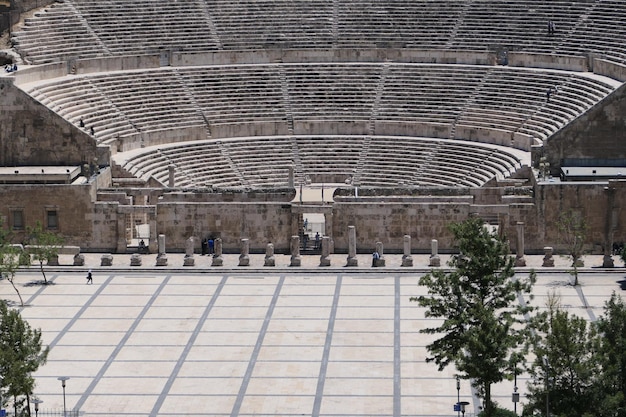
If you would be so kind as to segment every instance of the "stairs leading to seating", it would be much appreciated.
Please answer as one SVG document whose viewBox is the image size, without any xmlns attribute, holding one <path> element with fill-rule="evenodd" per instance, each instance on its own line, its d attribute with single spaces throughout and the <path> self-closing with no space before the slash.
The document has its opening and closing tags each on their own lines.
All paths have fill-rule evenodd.
<svg viewBox="0 0 626 417">
<path fill-rule="evenodd" d="M 240 171 L 238 165 L 234 162 L 232 158 L 229 150 L 227 146 L 225 146 L 224 142 L 220 141 L 216 141 L 217 146 L 224 158 L 229 163 L 231 168 L 236 175 L 241 184 L 245 187 L 249 187 L 250 185 L 243 172 Z"/>
<path fill-rule="evenodd" d="M 362 177 L 362 173 L 364 172 L 371 149 L 372 140 L 372 136 L 365 136 L 362 144 L 362 148 L 357 161 L 356 168 L 352 177 L 352 184 L 356 186 L 361 184 Z"/>
<path fill-rule="evenodd" d="M 202 106 L 197 101 L 193 91 L 189 88 L 189 84 L 182 78 L 179 69 L 174 68 L 174 71 L 180 84 L 181 88 L 185 93 L 186 96 L 192 104 L 192 105 L 196 110 L 197 114 L 204 120 L 206 133 L 206 139 L 210 139 L 211 135 L 210 122 L 202 110 Z"/>
<path fill-rule="evenodd" d="M 74 12 L 78 20 L 88 32 L 92 35 L 96 42 L 97 47 L 102 49 L 105 55 L 111 55 L 111 51 L 109 49 L 101 39 L 99 35 L 91 26 L 89 22 L 80 12 L 75 6 L 75 4 L 71 1 L 67 1 L 66 3 L 69 8 Z"/>
<path fill-rule="evenodd" d="M 278 69 L 280 78 L 281 85 L 281 89 L 283 97 L 287 120 L 288 129 L 290 135 L 294 135 L 294 123 L 292 107 L 291 102 L 291 95 L 289 94 L 289 90 L 287 78 L 285 73 L 285 69 L 282 65 L 278 65 Z"/>
<path fill-rule="evenodd" d="M 211 37 L 214 41 L 217 49 L 222 50 L 224 49 L 220 39 L 220 37 L 212 15 L 205 0 L 196 0 L 198 9 L 201 10 L 203 16 L 205 17 L 207 24 Z"/>
<path fill-rule="evenodd" d="M 448 40 L 445 45 L 445 48 L 451 48 L 454 46 L 454 42 L 460 29 L 465 21 L 465 17 L 468 11 L 471 7 L 474 1 L 475 0 L 465 0 L 459 13 L 455 21 L 449 36 Z"/>
<path fill-rule="evenodd" d="M 470 108 L 474 105 L 476 100 L 482 93 L 483 88 L 488 82 L 493 71 L 492 69 L 488 69 L 484 74 L 482 78 L 478 84 L 472 89 L 471 93 L 456 116 L 451 126 L 449 139 L 455 139 L 456 133 L 456 127 L 460 120 L 467 111 Z"/>
<path fill-rule="evenodd" d="M 294 170 L 294 184 L 302 184 L 305 179 L 304 170 L 300 154 L 298 143 L 295 137 L 291 136 L 290 138 L 291 148 L 293 156 Z"/>
<path fill-rule="evenodd" d="M 383 64 L 380 73 L 380 79 L 376 86 L 375 94 L 375 98 L 373 103 L 372 112 L 369 122 L 369 135 L 375 135 L 375 124 L 378 117 L 378 110 L 380 107 L 380 101 L 385 89 L 385 84 L 389 71 L 390 66 L 388 62 Z"/>
</svg>

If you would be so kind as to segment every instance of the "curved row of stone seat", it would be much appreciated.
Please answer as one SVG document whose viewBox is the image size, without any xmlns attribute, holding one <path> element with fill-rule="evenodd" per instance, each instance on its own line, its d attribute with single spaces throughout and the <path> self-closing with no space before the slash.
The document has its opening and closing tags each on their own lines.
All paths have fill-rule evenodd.
<svg viewBox="0 0 626 417">
<path fill-rule="evenodd" d="M 322 134 L 367 134 L 378 122 L 438 124 L 469 129 L 490 129 L 510 138 L 516 132 L 543 140 L 614 90 L 611 84 L 580 74 L 559 71 L 535 70 L 502 67 L 381 63 L 353 64 L 280 64 L 166 68 L 70 76 L 22 86 L 27 92 L 74 124 L 84 123 L 101 143 L 153 131 L 163 131 L 188 127 L 207 127 L 213 138 L 237 136 L 268 135 L 258 126 L 267 126 L 272 135 L 317 133 Z M 458 130 L 444 137 L 478 140 Z M 330 122 L 344 123 L 332 132 L 327 131 Z M 551 88 L 553 92 L 548 101 L 546 94 Z M 379 134 L 399 134 L 391 130 Z"/>
<path fill-rule="evenodd" d="M 411 186 L 438 185 L 478 187 L 492 179 L 508 177 L 524 164 L 516 154 L 497 147 L 459 141 L 398 137 L 338 136 L 293 136 L 231 139 L 220 141 L 203 141 L 117 154 L 114 158 L 128 173 L 145 180 L 152 177 L 165 185 L 169 184 L 169 167 L 174 166 L 176 187 L 243 187 L 258 188 L 284 186 L 288 183 L 289 167 L 293 167 L 296 183 L 306 178 L 316 183 L 342 183 L 348 179 L 354 184 L 373 186 Z"/>
<path fill-rule="evenodd" d="M 287 0 L 260 2 L 253 0 L 204 0 L 168 2 L 157 2 L 149 0 L 118 0 L 111 2 L 92 0 L 65 0 L 56 3 L 26 20 L 24 26 L 13 34 L 14 43 L 27 61 L 34 63 L 52 62 L 68 57 L 91 57 L 151 53 L 161 50 L 193 51 L 230 50 L 269 48 L 298 48 L 405 47 L 414 48 L 487 50 L 502 49 L 531 52 L 585 55 L 592 52 L 625 62 L 626 46 L 621 29 L 626 23 L 626 0 L 572 1 L 557 0 L 539 3 L 526 0 L 493 0 L 474 2 L 435 0 L 383 2 L 376 0 L 316 0 L 295 2 Z M 549 20 L 556 24 L 555 34 L 549 34 L 547 28 Z"/>
</svg>

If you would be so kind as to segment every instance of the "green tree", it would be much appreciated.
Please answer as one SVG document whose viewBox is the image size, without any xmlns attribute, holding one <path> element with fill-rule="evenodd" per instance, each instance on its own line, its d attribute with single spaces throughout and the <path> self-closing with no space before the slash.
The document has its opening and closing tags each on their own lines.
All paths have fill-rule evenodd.
<svg viewBox="0 0 626 417">
<path fill-rule="evenodd" d="M 626 305 L 621 297 L 613 293 L 610 299 L 605 303 L 604 314 L 596 323 L 599 336 L 596 340 L 596 349 L 598 353 L 598 362 L 603 372 L 597 381 L 596 390 L 597 416 L 609 416 L 626 417 Z"/>
<path fill-rule="evenodd" d="M 584 218 L 578 213 L 570 209 L 564 212 L 560 213 L 557 223 L 557 227 L 561 235 L 561 237 L 566 247 L 568 257 L 571 258 L 573 269 L 571 273 L 574 277 L 574 285 L 578 286 L 578 268 L 583 265 L 582 258 L 587 231 L 587 226 Z"/>
<path fill-rule="evenodd" d="M 5 301 L 0 301 L 0 374 L 4 377 L 1 384 L 8 396 L 13 398 L 13 403 L 15 411 L 15 415 L 19 415 L 20 408 L 28 408 L 28 403 L 35 386 L 35 381 L 32 375 L 41 365 L 45 364 L 49 351 L 48 347 L 43 348 L 41 330 L 32 328 L 21 316 L 17 310 L 9 309 Z"/>
<path fill-rule="evenodd" d="M 6 244 L 0 244 L 0 274 L 10 283 L 20 299 L 20 304 L 23 308 L 24 304 L 23 299 L 15 283 L 15 275 L 20 266 L 20 261 L 22 254 L 22 250 L 18 247 Z"/>
<path fill-rule="evenodd" d="M 586 320 L 575 315 L 571 315 L 561 307 L 559 297 L 552 292 L 548 298 L 547 310 L 534 317 L 532 321 L 535 332 L 530 341 L 534 359 L 528 370 L 531 377 L 529 384 L 528 404 L 524 408 L 524 415 L 531 415 L 535 412 L 542 412 L 546 410 L 546 399 L 549 398 L 550 413 L 556 416 L 581 416 L 587 413 L 594 414 L 595 406 L 593 386 L 600 371 L 594 351 L 595 331 L 594 326 L 588 326 Z"/>
<path fill-rule="evenodd" d="M 506 409 L 502 408 L 495 406 L 497 407 L 494 407 L 493 417 L 517 417 L 517 414 L 513 411 Z M 478 414 L 478 417 L 485 417 L 486 415 L 484 411 L 483 411 Z"/>
<path fill-rule="evenodd" d="M 10 232 L 3 228 L 2 222 L 0 222 L 0 279 L 2 278 L 7 279 L 19 297 L 21 306 L 24 306 L 23 300 L 19 291 L 15 283 L 15 275 L 21 264 L 21 259 L 23 255 L 22 250 L 18 247 L 10 244 Z"/>
<path fill-rule="evenodd" d="M 523 315 L 533 310 L 528 304 L 522 306 L 517 299 L 520 294 L 526 294 L 530 297 L 535 278 L 534 272 L 525 280 L 514 278 L 514 260 L 509 254 L 509 247 L 504 239 L 486 229 L 481 219 L 472 218 L 464 222 L 452 224 L 450 228 L 458 245 L 460 255 L 452 257 L 448 264 L 452 271 L 433 270 L 419 280 L 419 284 L 428 287 L 428 296 L 411 297 L 427 310 L 425 316 L 444 320 L 438 327 L 424 329 L 420 332 L 431 334 L 442 334 L 442 337 L 427 346 L 430 356 L 427 361 L 437 363 L 440 371 L 453 362 L 463 379 L 471 379 L 474 387 L 484 399 L 486 417 L 494 417 L 495 407 L 491 400 L 491 385 L 511 376 L 519 358 L 519 350 L 529 332 Z"/>
<path fill-rule="evenodd" d="M 40 222 L 37 222 L 35 228 L 27 228 L 27 234 L 29 237 L 29 252 L 31 253 L 34 260 L 39 262 L 41 272 L 43 276 L 45 284 L 48 284 L 47 278 L 44 271 L 43 264 L 53 258 L 57 258 L 64 241 L 63 237 L 51 231 L 44 230 Z"/>
</svg>

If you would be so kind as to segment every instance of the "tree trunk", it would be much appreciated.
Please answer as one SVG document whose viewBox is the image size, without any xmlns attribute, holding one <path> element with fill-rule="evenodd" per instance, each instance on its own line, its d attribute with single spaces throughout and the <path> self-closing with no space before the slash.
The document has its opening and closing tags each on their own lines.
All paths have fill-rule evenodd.
<svg viewBox="0 0 626 417">
<path fill-rule="evenodd" d="M 484 408 L 485 413 L 485 417 L 493 417 L 494 413 L 491 400 L 491 384 L 489 383 L 485 383 L 485 410 Z"/>
<path fill-rule="evenodd" d="M 43 266 L 43 260 L 41 260 L 39 261 L 40 265 L 40 269 L 44 279 L 44 283 L 47 284 L 47 278 L 45 274 L 45 272 Z"/>
<path fill-rule="evenodd" d="M 14 283 L 14 279 L 15 275 L 13 274 L 12 273 L 11 278 L 7 278 L 16 292 L 20 300 L 20 303 L 22 307 L 24 307 L 24 303 L 21 295 L 19 291 Z"/>
</svg>

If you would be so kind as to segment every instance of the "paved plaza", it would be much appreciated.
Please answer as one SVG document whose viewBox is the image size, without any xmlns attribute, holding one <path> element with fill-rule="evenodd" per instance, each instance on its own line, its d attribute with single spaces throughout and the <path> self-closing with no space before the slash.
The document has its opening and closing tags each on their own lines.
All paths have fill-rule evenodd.
<svg viewBox="0 0 626 417">
<path fill-rule="evenodd" d="M 26 305 L 21 314 L 31 325 L 42 329 L 45 343 L 51 347 L 48 363 L 36 373 L 36 396 L 43 400 L 42 410 L 63 410 L 63 392 L 58 376 L 67 376 L 66 406 L 88 416 L 456 416 L 452 406 L 458 399 L 453 367 L 440 372 L 434 364 L 426 362 L 426 348 L 433 336 L 420 334 L 418 330 L 435 325 L 409 297 L 426 293 L 416 282 L 428 269 L 427 256 L 415 258 L 416 268 L 399 268 L 401 255 L 387 256 L 387 268 L 370 268 L 370 255 L 360 256 L 358 268 L 345 268 L 345 255 L 333 255 L 331 268 L 318 268 L 319 256 L 304 256 L 302 268 L 288 268 L 289 257 L 277 256 L 277 268 L 262 268 L 263 255 L 251 255 L 251 268 L 237 267 L 237 255 L 225 255 L 224 268 L 211 268 L 209 258 L 196 256 L 196 266 L 183 268 L 183 254 L 168 255 L 170 266 L 155 268 L 153 255 L 144 256 L 144 267 L 129 267 L 130 256 L 116 255 L 113 267 L 99 267 L 99 255 L 87 254 L 87 267 L 61 266 L 47 271 L 52 285 L 40 286 L 41 275 L 37 268 L 18 273 L 17 281 Z M 619 292 L 626 273 L 619 260 L 618 268 L 607 270 L 592 267 L 603 258 L 588 259 L 577 288 L 570 285 L 571 278 L 561 259 L 555 269 L 539 268 L 533 303 L 544 307 L 548 292 L 559 293 L 563 307 L 590 320 L 596 320 L 613 291 Z M 479 402 L 473 395 L 469 381 L 461 381 L 460 400 L 471 402 L 466 417 L 478 412 Z M 503 382 L 494 387 L 495 400 L 511 409 L 512 382 Z M 0 297 L 16 304 L 19 300 L 7 280 L 0 281 Z M 527 383 L 522 375 L 518 380 L 523 403 Z M 86 271 L 92 267 L 94 284 L 86 284 Z M 541 257 L 529 257 L 529 266 L 540 264 Z M 528 275 L 528 269 L 520 269 L 519 276 Z M 71 265 L 71 259 L 61 259 L 62 264 Z"/>
</svg>

